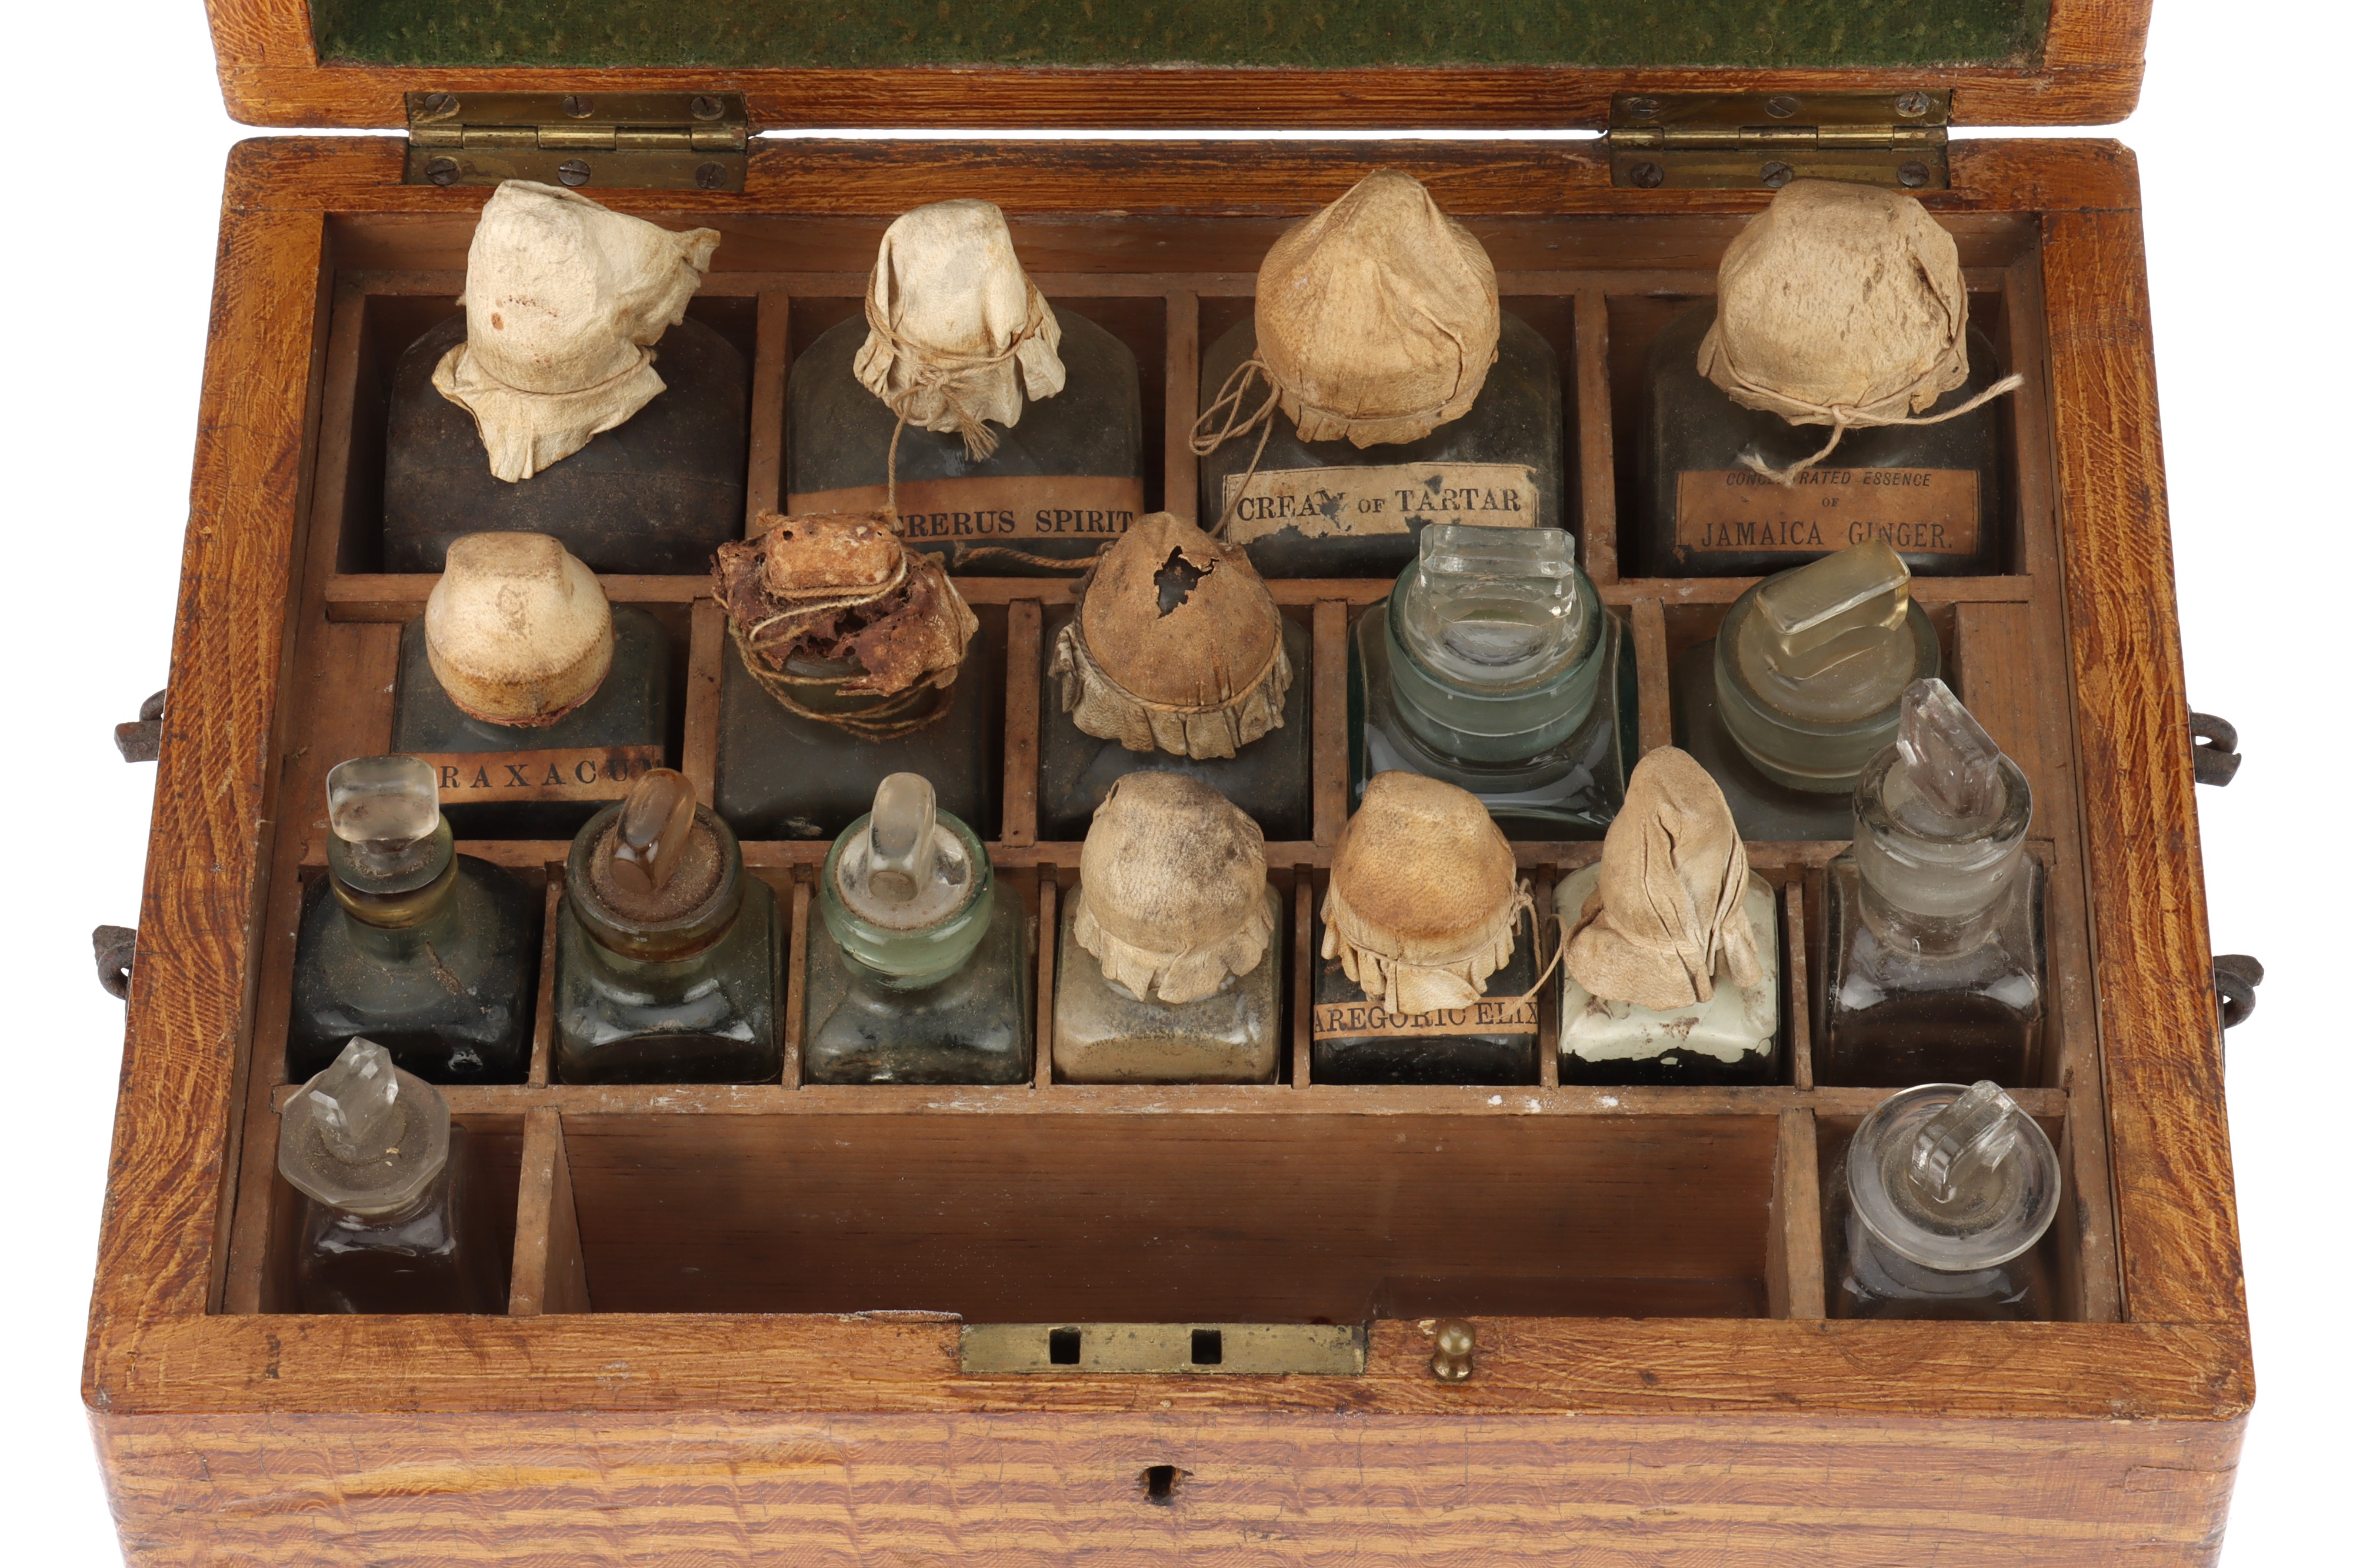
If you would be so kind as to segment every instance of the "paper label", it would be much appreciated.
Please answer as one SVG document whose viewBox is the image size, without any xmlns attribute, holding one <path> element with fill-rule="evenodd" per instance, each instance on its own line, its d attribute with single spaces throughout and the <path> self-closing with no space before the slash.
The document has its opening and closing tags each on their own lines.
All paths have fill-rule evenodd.
<svg viewBox="0 0 2353 1568">
<path fill-rule="evenodd" d="M 1490 527 L 1529 527 L 1536 524 L 1540 503 L 1535 470 L 1521 464 L 1453 463 L 1260 471 L 1254 475 L 1230 474 L 1224 479 L 1223 508 L 1233 516 L 1225 536 L 1233 542 L 1245 542 L 1289 528 L 1309 538 L 1407 533 L 1419 523 L 1461 523 Z"/>
<path fill-rule="evenodd" d="M 896 502 L 909 542 L 1066 539 L 1097 541 L 1124 533 L 1145 509 L 1141 478 L 1090 476 L 987 476 L 965 479 L 900 482 Z M 871 513 L 883 509 L 891 498 L 886 484 L 790 494 L 786 507 L 794 516 L 830 512 Z"/>
<path fill-rule="evenodd" d="M 1749 469 L 1683 471 L 1677 474 L 1676 542 L 1681 551 L 1699 553 L 1762 551 L 1830 552 L 1879 537 L 1899 552 L 1969 555 L 1979 547 L 1979 479 L 1976 470 L 1817 468 L 1802 471 L 1788 488 Z"/>
<path fill-rule="evenodd" d="M 639 746 L 459 753 L 417 753 L 437 770 L 441 804 L 586 802 L 620 799 L 638 778 L 665 763 L 661 746 Z"/>
<path fill-rule="evenodd" d="M 1370 1001 L 1318 1004 L 1312 1009 L 1312 1035 L 1318 1039 L 1339 1037 L 1407 1037 L 1532 1033 L 1537 1029 L 1537 1003 L 1534 997 L 1482 998 L 1467 1006 L 1411 1016 L 1394 1015 Z"/>
</svg>

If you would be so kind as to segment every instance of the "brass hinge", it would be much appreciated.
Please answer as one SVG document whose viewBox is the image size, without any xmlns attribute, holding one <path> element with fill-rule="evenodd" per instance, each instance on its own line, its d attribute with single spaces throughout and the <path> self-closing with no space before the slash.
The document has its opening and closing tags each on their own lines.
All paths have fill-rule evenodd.
<svg viewBox="0 0 2353 1568">
<path fill-rule="evenodd" d="M 1698 94 L 1630 93 L 1613 96 L 1608 142 L 1614 186 L 1701 189 L 1777 188 L 1793 179 L 1826 179 L 1926 190 L 1949 189 L 1947 142 L 1950 113 L 1949 89 L 1880 93 Z"/>
<path fill-rule="evenodd" d="M 406 95 L 409 133 L 404 183 L 483 186 L 515 178 L 575 187 L 741 192 L 744 187 L 749 127 L 745 103 L 741 93 L 633 92 L 585 94 L 412 92 Z"/>
</svg>

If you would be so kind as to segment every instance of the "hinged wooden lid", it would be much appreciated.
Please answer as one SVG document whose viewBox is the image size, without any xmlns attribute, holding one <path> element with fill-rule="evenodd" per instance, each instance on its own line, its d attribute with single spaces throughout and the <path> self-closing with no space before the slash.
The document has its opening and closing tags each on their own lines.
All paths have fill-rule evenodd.
<svg viewBox="0 0 2353 1568">
<path fill-rule="evenodd" d="M 824 127 L 1522 129 L 1604 127 L 1613 93 L 1949 90 L 1955 125 L 2107 123 L 2127 115 L 2138 96 L 2150 0 L 1702 0 L 1632 6 L 1620 0 L 1482 0 L 1467 7 L 1412 0 L 1315 0 L 1278 7 L 1254 0 L 871 0 L 853 7 L 781 0 L 555 0 L 493 7 L 453 0 L 208 0 L 225 99 L 235 119 L 262 126 L 403 127 L 407 92 L 742 92 L 754 128 Z"/>
</svg>

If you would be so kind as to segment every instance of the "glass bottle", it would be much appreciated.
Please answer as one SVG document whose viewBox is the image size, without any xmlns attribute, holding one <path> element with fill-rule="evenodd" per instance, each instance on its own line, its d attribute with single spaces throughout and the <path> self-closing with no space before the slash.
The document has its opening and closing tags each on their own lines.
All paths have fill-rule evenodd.
<svg viewBox="0 0 2353 1568">
<path fill-rule="evenodd" d="M 1352 637 L 1350 675 L 1351 795 L 1359 802 L 1371 776 L 1398 770 L 1443 780 L 1476 795 L 1513 838 L 1588 839 L 1601 837 L 1623 799 L 1630 761 L 1635 753 L 1635 670 L 1623 628 L 1574 561 L 1574 541 L 1564 531 L 1437 524 L 1420 531 L 1418 562 L 1405 569 L 1390 596 L 1360 616 Z"/>
<path fill-rule="evenodd" d="M 2062 1184 L 2058 1157 L 2043 1131 L 1995 1084 L 1981 1080 L 1974 1085 L 1927 1084 L 1903 1090 L 1882 1102 L 1861 1124 L 1831 1176 L 1827 1207 L 1831 1315 L 1835 1318 L 2003 1321 L 2046 1321 L 2055 1315 L 2051 1270 L 2038 1246 L 2058 1211 Z"/>
<path fill-rule="evenodd" d="M 364 1035 L 388 1050 L 404 1070 L 432 1082 L 520 1083 L 528 1068 L 541 939 L 541 898 L 511 874 L 484 861 L 454 853 L 451 831 L 439 814 L 434 771 L 413 756 L 382 756 L 344 761 L 328 773 L 329 869 L 306 889 L 295 960 L 287 1053 L 287 1075 L 299 1080 L 322 1071 L 353 1036 Z"/>
<path fill-rule="evenodd" d="M 1255 823 L 1211 786 L 1186 774 L 1139 771 L 1118 780 L 1087 831 L 1079 885 L 1061 906 L 1051 1047 L 1057 1079 L 1074 1083 L 1273 1083 L 1279 1075 L 1282 1051 L 1282 903 L 1267 881 L 1262 834 Z"/>
<path fill-rule="evenodd" d="M 600 812 L 575 838 L 565 866 L 565 896 L 559 907 L 554 996 L 554 1078 L 567 1083 L 762 1083 L 779 1079 L 782 931 L 776 897 L 765 882 L 745 873 L 735 837 L 714 813 L 695 804 L 691 784 L 666 768 L 644 774 L 623 801 Z"/>
<path fill-rule="evenodd" d="M 2004 570 L 2004 521 L 2010 513 L 2001 459 L 1998 403 L 1935 424 L 1847 428 L 1831 457 L 1781 486 L 1745 465 L 1746 456 L 1780 470 L 1814 454 L 1828 437 L 1827 426 L 1792 424 L 1775 413 L 1743 406 L 1698 370 L 1699 350 L 1717 311 L 1713 300 L 1695 304 L 1673 320 L 1649 345 L 1643 374 L 1639 498 L 1628 564 L 1631 574 L 1678 577 L 1756 575 L 1783 571 L 1869 538 L 1886 541 L 1916 575 L 1979 575 Z M 1969 378 L 1925 412 L 1929 416 L 1961 405 L 2002 378 L 1991 342 L 1973 326 L 1967 330 Z"/>
<path fill-rule="evenodd" d="M 1247 812 L 1278 842 L 1312 837 L 1312 731 L 1308 718 L 1312 640 L 1306 627 L 1283 615 L 1243 552 L 1166 512 L 1142 519 L 1077 585 L 1078 607 L 1047 613 L 1040 711 L 1039 833 L 1049 841 L 1084 838 L 1092 817 L 1121 779 L 1141 771 L 1181 773 L 1203 782 Z"/>
<path fill-rule="evenodd" d="M 1226 516 L 1229 489 L 1239 493 L 1220 537 L 1244 545 L 1265 577 L 1385 577 L 1410 567 L 1416 556 L 1415 535 L 1430 522 L 1559 529 L 1566 489 L 1565 417 L 1558 358 L 1542 335 L 1520 318 L 1504 311 L 1494 362 L 1469 412 L 1412 441 L 1360 447 L 1346 439 L 1302 442 L 1294 421 L 1277 406 L 1261 454 L 1257 432 L 1229 439 L 1201 458 L 1199 515 L 1205 524 Z M 1259 347 L 1255 323 L 1246 319 L 1219 338 L 1205 355 L 1199 377 L 1204 408 Z"/>
<path fill-rule="evenodd" d="M 1529 1084 L 1538 1081 L 1535 944 L 1518 934 L 1533 903 L 1508 842 L 1474 795 L 1443 782 L 1397 771 L 1376 775 L 1336 844 L 1323 910 L 1324 932 L 1310 1023 L 1312 1075 L 1316 1084 Z"/>
<path fill-rule="evenodd" d="M 1558 1064 L 1560 1082 L 1600 1085 L 1765 1085 L 1781 1080 L 1779 921 L 1773 889 L 1753 872 L 1719 789 L 1692 758 L 1673 748 L 1662 746 L 1643 757 L 1599 861 L 1564 879 L 1554 896 L 1563 938 Z"/>
<path fill-rule="evenodd" d="M 497 1232 L 470 1179 L 466 1130 L 452 1124 L 445 1099 L 429 1084 L 396 1068 L 382 1046 L 355 1037 L 329 1065 L 301 1087 L 281 1114 L 277 1158 L 280 1173 L 305 1199 L 287 1260 L 291 1310 L 302 1313 L 498 1313 L 505 1309 L 507 1261 L 495 1243 Z"/>
<path fill-rule="evenodd" d="M 920 775 L 899 773 L 881 781 L 871 810 L 836 838 L 818 881 L 818 921 L 807 936 L 805 1071 L 809 1083 L 1012 1084 L 1029 1082 L 1033 1067 L 1028 920 L 1018 899 L 997 900 L 992 865 L 979 838 L 960 819 L 938 810 L 931 784 Z"/>
<path fill-rule="evenodd" d="M 1941 655 L 1936 630 L 1909 592 L 1910 571 L 1887 543 L 1873 539 L 1766 579 L 1736 599 L 1715 638 L 1684 650 L 1672 665 L 1672 698 L 1675 744 L 1698 760 L 1721 785 L 1744 839 L 1754 841 L 1840 840 L 1852 837 L 1852 789 L 1864 764 L 1894 737 L 1901 695 L 1912 680 L 1939 674 Z"/>
<path fill-rule="evenodd" d="M 1854 846 L 1829 867 L 1826 924 L 1827 969 L 1818 1082 L 1894 1087 L 1930 1079 L 1987 1079 L 2013 1088 L 2037 1082 L 2046 994 L 2042 864 L 2025 850 L 2032 803 L 2027 780 L 1941 681 L 1928 679 L 1905 690 L 1897 741 L 1872 761 L 1856 784 Z"/>
<path fill-rule="evenodd" d="M 665 765 L 672 719 L 670 634 L 651 614 L 635 606 L 610 607 L 594 575 L 551 537 L 528 532 L 463 535 L 449 545 L 447 567 L 421 617 L 403 627 L 393 721 L 393 747 L 434 767 L 451 830 L 465 838 L 566 838 L 645 771 Z"/>
</svg>

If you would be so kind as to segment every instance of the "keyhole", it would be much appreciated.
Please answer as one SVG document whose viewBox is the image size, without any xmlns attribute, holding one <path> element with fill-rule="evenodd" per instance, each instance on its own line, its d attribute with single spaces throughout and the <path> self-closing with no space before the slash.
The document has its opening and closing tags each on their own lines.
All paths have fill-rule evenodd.
<svg viewBox="0 0 2353 1568">
<path fill-rule="evenodd" d="M 1146 1467 L 1140 1474 L 1138 1479 L 1148 1503 L 1160 1506 L 1172 1506 L 1177 1486 L 1187 1473 L 1171 1465 L 1162 1464 Z"/>
</svg>

